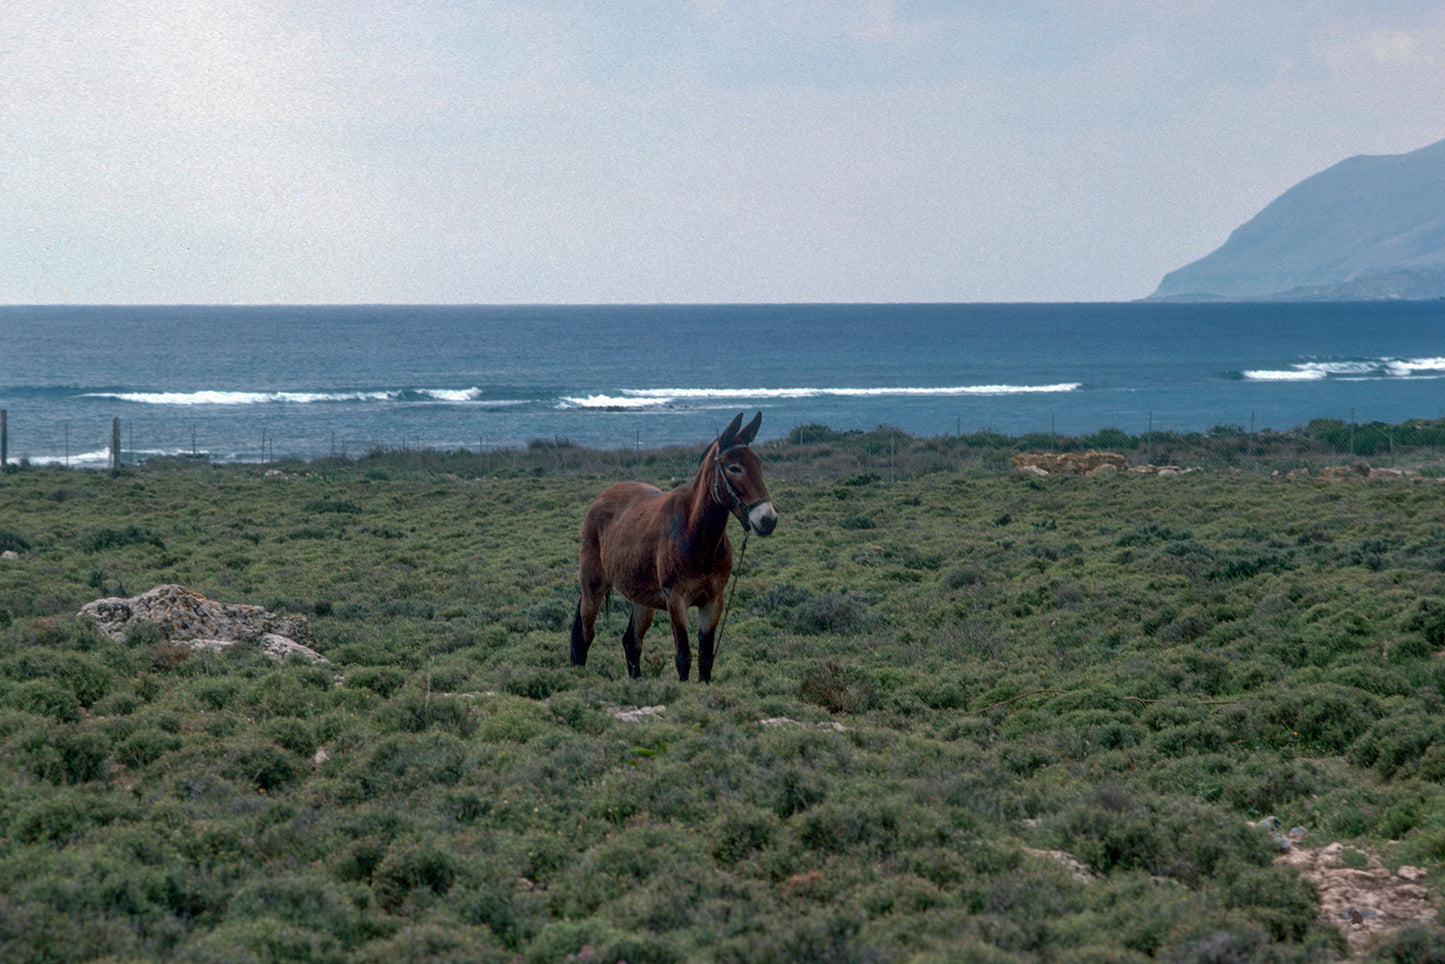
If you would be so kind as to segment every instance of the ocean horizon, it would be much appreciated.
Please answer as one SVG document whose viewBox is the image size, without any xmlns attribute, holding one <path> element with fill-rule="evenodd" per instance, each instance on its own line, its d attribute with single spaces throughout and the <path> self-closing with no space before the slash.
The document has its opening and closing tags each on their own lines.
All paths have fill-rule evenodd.
<svg viewBox="0 0 1445 964">
<path fill-rule="evenodd" d="M 1445 414 L 1445 302 L 1176 304 L 1134 303 L 491 306 L 0 306 L 0 406 L 7 414 L 9 459 L 84 465 L 108 463 L 113 419 L 120 418 L 125 459 L 194 454 L 225 462 L 363 454 L 375 448 L 496 449 L 560 440 L 605 449 L 703 444 L 738 411 L 763 411 L 762 439 L 778 438 L 803 425 L 866 431 L 885 425 L 921 437 L 974 433 L 1085 435 L 1107 428 L 1126 432 L 1291 429 L 1319 419 L 1390 424 Z"/>
</svg>

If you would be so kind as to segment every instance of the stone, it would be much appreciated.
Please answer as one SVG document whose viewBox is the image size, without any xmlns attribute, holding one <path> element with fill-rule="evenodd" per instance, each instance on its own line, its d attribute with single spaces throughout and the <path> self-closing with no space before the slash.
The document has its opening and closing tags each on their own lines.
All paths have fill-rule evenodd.
<svg viewBox="0 0 1445 964">
<path fill-rule="evenodd" d="M 111 597 L 95 600 L 83 606 L 78 615 L 95 621 L 100 632 L 116 641 L 125 641 L 137 626 L 148 623 L 156 627 L 161 642 L 217 650 L 240 644 L 255 645 L 268 656 L 279 661 L 295 654 L 316 663 L 329 663 L 324 657 L 297 639 L 310 639 L 305 617 L 276 615 L 256 605 L 216 602 L 180 585 L 166 583 L 132 598 Z"/>
<path fill-rule="evenodd" d="M 1083 453 L 1064 453 L 1058 454 L 1036 453 L 1020 453 L 1013 456 L 1012 463 L 1015 471 L 1021 474 L 1037 475 L 1042 474 L 1060 474 L 1085 475 L 1096 472 L 1103 466 L 1109 466 L 1118 471 L 1127 471 L 1129 467 L 1126 459 L 1120 454 L 1090 450 Z"/>
<path fill-rule="evenodd" d="M 1322 476 L 1327 479 L 1366 479 L 1370 477 L 1372 472 L 1371 467 L 1363 461 L 1356 461 L 1344 466 L 1327 466 L 1321 470 Z"/>
<path fill-rule="evenodd" d="M 666 705 L 657 705 L 638 707 L 626 707 L 610 703 L 603 703 L 602 709 L 618 720 L 634 723 L 655 718 L 660 718 L 666 709 Z"/>
</svg>

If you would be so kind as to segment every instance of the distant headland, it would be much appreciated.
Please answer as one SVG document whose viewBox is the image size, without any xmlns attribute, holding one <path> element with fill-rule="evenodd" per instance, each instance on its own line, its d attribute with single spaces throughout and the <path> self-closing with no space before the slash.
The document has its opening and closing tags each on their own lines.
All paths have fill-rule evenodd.
<svg viewBox="0 0 1445 964">
<path fill-rule="evenodd" d="M 1167 274 L 1148 301 L 1271 301 L 1431 300 L 1445 298 L 1445 144 L 1444 140 L 1405 154 L 1352 157 L 1310 177 L 1286 191 L 1233 233 L 1222 246 L 1203 258 Z"/>
</svg>

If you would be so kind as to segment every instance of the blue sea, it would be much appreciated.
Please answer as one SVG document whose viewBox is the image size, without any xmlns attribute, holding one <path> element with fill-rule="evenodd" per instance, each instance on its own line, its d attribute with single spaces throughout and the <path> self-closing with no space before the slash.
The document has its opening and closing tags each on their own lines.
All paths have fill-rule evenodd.
<svg viewBox="0 0 1445 964">
<path fill-rule="evenodd" d="M 890 426 L 921 437 L 977 432 L 1085 434 L 1104 428 L 1189 432 L 1223 426 L 1284 431 L 1318 418 L 1390 423 L 1445 415 L 1445 302 L 1344 304 L 1034 304 L 595 306 L 0 307 L 0 408 L 7 413 L 9 458 L 83 466 L 107 464 L 113 418 L 120 418 L 125 459 L 197 453 L 224 462 L 364 454 L 374 448 L 494 449 L 561 440 L 602 448 L 703 444 L 738 411 L 762 411 L 764 440 L 812 423 L 843 430 Z"/>
</svg>

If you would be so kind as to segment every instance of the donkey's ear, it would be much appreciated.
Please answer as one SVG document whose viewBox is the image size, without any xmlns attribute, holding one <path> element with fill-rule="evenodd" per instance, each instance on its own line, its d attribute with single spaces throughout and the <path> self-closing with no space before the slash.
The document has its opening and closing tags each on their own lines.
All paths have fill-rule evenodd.
<svg viewBox="0 0 1445 964">
<path fill-rule="evenodd" d="M 719 436 L 716 442 L 720 450 L 725 449 L 734 443 L 734 440 L 742 423 L 743 413 L 739 413 L 728 426 Z"/>
<path fill-rule="evenodd" d="M 756 436 L 760 426 L 763 414 L 759 411 L 751 422 L 737 433 L 736 438 L 737 442 L 744 445 L 750 445 Z M 743 414 L 740 413 L 737 420 L 741 420 Z"/>
</svg>

